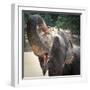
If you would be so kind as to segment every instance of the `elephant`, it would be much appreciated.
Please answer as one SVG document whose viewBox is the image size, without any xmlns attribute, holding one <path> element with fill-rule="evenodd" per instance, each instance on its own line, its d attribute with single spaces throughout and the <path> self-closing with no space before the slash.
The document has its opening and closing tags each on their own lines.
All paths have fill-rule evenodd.
<svg viewBox="0 0 90 90">
<path fill-rule="evenodd" d="M 36 14 L 35 15 L 31 15 L 27 23 L 27 36 L 33 52 L 34 52 L 34 54 L 38 57 L 40 64 L 40 65 L 42 69 L 43 75 L 45 75 L 47 70 L 48 70 L 48 74 L 49 76 L 53 76 L 70 75 L 75 75 L 80 74 L 80 47 L 76 48 L 73 46 L 75 46 L 72 42 L 72 41 L 68 39 L 65 33 L 66 32 L 59 31 L 55 32 L 57 31 L 51 30 L 51 28 L 47 26 L 44 20 L 40 15 Z"/>
</svg>

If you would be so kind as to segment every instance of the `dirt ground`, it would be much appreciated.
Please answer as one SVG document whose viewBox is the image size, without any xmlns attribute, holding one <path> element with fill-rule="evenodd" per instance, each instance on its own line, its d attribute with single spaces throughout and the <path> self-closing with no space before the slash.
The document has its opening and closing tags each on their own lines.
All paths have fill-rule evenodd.
<svg viewBox="0 0 90 90">
<path fill-rule="evenodd" d="M 39 77 L 43 76 L 41 68 L 39 63 L 37 55 L 36 57 L 33 52 L 24 52 L 24 77 Z M 48 76 L 48 74 L 47 72 L 45 76 Z"/>
</svg>

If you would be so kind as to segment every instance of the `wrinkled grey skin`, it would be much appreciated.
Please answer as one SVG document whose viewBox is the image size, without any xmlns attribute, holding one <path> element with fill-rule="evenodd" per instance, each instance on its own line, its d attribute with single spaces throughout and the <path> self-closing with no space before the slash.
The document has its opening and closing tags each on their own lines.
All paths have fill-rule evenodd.
<svg viewBox="0 0 90 90">
<path fill-rule="evenodd" d="M 64 61 L 66 57 L 66 53 L 65 55 L 66 51 L 65 46 L 61 45 L 59 38 L 60 37 L 55 37 L 54 40 L 51 52 L 51 57 L 48 63 L 49 75 L 49 76 L 53 76 L 62 75 L 63 65 Z"/>
<path fill-rule="evenodd" d="M 48 66 L 49 76 L 53 76 L 68 75 L 79 75 L 80 73 L 80 48 L 75 46 L 73 48 L 72 45 L 69 45 L 70 42 L 67 43 L 67 41 L 65 38 L 64 40 L 67 44 L 68 45 L 64 44 L 67 46 L 62 45 L 61 42 L 63 42 L 59 40 L 59 37 L 55 37 L 52 48 L 51 53 L 51 57 L 48 63 Z M 67 57 L 70 57 L 68 61 Z M 73 59 L 72 57 L 73 55 Z"/>
<path fill-rule="evenodd" d="M 27 33 L 28 39 L 31 45 L 31 48 L 34 44 L 35 45 L 39 48 L 42 48 L 39 54 L 34 51 L 33 51 L 38 57 L 40 64 L 40 65 L 42 69 L 43 74 L 44 76 L 46 72 L 48 69 L 48 72 L 49 76 L 68 75 L 75 75 L 80 74 L 80 48 L 75 47 L 74 48 L 72 43 L 71 41 L 67 39 L 67 35 L 66 37 L 65 34 L 61 32 L 58 32 L 57 35 L 54 36 L 54 39 L 53 44 L 51 48 L 51 52 L 50 50 L 49 52 L 50 48 L 45 46 L 40 39 L 38 33 L 37 35 L 37 30 L 36 32 L 37 28 L 35 28 L 41 24 L 43 24 L 43 20 L 44 21 L 41 16 L 37 15 L 32 15 L 29 20 L 27 24 Z M 45 53 L 49 53 L 47 54 L 49 55 L 48 62 L 44 62 L 44 60 L 43 56 Z M 70 60 L 73 55 L 73 59 L 70 61 L 69 59 L 69 63 L 70 64 L 66 63 L 67 59 L 67 57 L 70 57 Z"/>
</svg>

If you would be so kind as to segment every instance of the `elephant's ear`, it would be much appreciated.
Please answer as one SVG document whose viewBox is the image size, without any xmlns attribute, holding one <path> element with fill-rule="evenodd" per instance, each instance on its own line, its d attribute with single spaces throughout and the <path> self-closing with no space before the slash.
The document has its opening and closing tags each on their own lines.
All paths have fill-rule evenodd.
<svg viewBox="0 0 90 90">
<path fill-rule="evenodd" d="M 59 38 L 56 36 L 55 38 L 54 36 L 53 48 L 58 49 L 60 46 Z"/>
</svg>

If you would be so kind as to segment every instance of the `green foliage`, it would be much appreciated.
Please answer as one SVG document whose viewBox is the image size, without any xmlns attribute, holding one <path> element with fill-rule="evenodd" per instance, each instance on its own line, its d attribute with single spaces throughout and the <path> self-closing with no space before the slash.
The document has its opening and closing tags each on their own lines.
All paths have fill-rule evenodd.
<svg viewBox="0 0 90 90">
<path fill-rule="evenodd" d="M 78 15 L 60 15 L 62 16 L 58 16 L 56 23 L 57 28 L 60 28 L 72 30 L 70 31 L 74 33 L 80 34 L 80 16 Z"/>
</svg>

